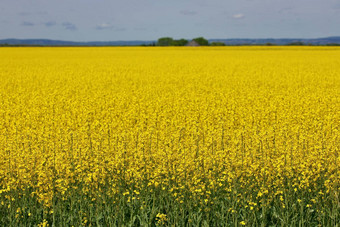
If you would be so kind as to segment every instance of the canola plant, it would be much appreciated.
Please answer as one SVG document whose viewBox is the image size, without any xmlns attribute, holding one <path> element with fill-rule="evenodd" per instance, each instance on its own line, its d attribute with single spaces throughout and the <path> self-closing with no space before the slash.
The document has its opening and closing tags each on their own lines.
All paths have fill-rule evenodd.
<svg viewBox="0 0 340 227">
<path fill-rule="evenodd" d="M 190 226 L 268 226 L 272 225 L 293 226 L 339 226 L 340 220 L 339 148 L 340 142 L 340 49 L 335 47 L 196 47 L 192 48 L 124 47 L 28 48 L 0 48 L 0 225 L 7 226 Z"/>
</svg>

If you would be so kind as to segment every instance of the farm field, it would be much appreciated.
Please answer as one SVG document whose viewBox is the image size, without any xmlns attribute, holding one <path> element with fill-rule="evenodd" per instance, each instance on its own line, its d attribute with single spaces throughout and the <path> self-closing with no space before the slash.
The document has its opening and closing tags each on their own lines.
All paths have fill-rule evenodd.
<svg viewBox="0 0 340 227">
<path fill-rule="evenodd" d="M 0 226 L 340 226 L 340 220 L 340 150 L 340 48 L 332 47 L 202 47 L 169 48 L 151 47 L 89 47 L 27 48 L 0 48 Z"/>
</svg>

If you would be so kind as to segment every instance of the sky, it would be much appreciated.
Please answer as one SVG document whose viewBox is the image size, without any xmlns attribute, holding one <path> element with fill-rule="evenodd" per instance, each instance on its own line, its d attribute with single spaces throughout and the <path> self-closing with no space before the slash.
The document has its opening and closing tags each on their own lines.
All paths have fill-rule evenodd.
<svg viewBox="0 0 340 227">
<path fill-rule="evenodd" d="M 340 36 L 340 0 L 0 0 L 0 39 L 12 38 L 25 39 L 38 38 L 77 41 L 106 41 L 129 40 L 156 40 L 161 37 L 172 37 L 176 39 L 184 38 L 189 39 L 202 36 L 207 39 L 224 38 L 315 38 L 333 36 Z"/>
</svg>

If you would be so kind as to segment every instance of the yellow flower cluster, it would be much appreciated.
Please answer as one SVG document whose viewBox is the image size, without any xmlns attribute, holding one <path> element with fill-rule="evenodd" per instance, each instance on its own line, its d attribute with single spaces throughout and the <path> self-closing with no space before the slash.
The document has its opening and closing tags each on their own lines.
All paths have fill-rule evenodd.
<svg viewBox="0 0 340 227">
<path fill-rule="evenodd" d="M 12 191 L 29 189 L 46 207 L 52 207 L 53 195 L 63 196 L 71 190 L 80 189 L 86 195 L 99 195 L 104 187 L 111 189 L 104 192 L 109 196 L 125 196 L 132 202 L 140 197 L 144 187 L 168 191 L 178 203 L 197 198 L 204 204 L 214 204 L 215 193 L 220 192 L 246 204 L 250 212 L 268 204 L 275 199 L 282 205 L 286 205 L 286 191 L 292 189 L 292 193 L 315 192 L 321 200 L 327 196 L 339 197 L 340 99 L 340 49 L 328 47 L 230 47 L 204 48 L 163 48 L 128 47 L 124 48 L 1 48 L 0 57 L 0 200 L 9 201 L 4 195 Z M 166 219 L 162 216 L 157 216 L 161 221 Z"/>
</svg>

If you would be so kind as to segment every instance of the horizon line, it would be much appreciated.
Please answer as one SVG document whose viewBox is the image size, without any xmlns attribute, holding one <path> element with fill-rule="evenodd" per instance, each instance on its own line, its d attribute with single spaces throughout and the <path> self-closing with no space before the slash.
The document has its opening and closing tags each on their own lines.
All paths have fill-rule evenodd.
<svg viewBox="0 0 340 227">
<path fill-rule="evenodd" d="M 97 42 L 129 42 L 138 41 L 145 42 L 156 41 L 160 38 L 156 39 L 152 39 L 148 40 L 144 39 L 128 39 L 122 40 L 124 39 L 116 40 L 101 40 L 81 41 L 77 41 L 64 39 L 44 38 L 1 38 L 0 41 L 7 40 L 44 40 L 55 41 L 74 42 L 80 43 Z M 208 40 L 227 40 L 244 39 L 255 40 L 274 39 L 272 40 L 279 39 L 293 39 L 308 40 L 319 39 L 336 38 L 340 38 L 340 34 L 339 36 L 328 36 L 324 37 L 308 38 L 288 37 L 274 38 L 270 37 L 264 38 L 247 38 L 243 37 L 233 38 L 205 38 Z M 182 38 L 180 39 L 192 40 L 196 38 L 198 37 L 194 38 Z M 159 38 L 169 37 L 172 38 L 171 36 L 163 36 Z"/>
</svg>

